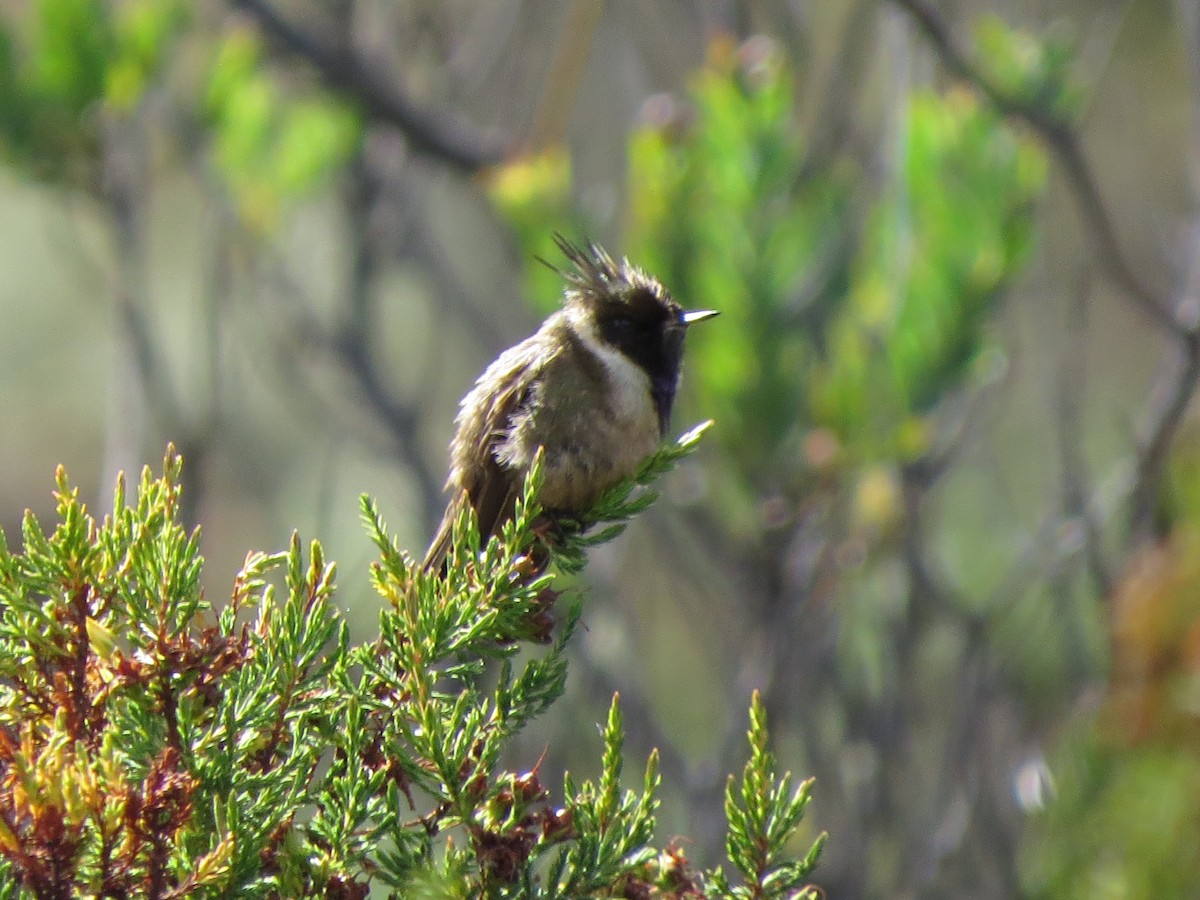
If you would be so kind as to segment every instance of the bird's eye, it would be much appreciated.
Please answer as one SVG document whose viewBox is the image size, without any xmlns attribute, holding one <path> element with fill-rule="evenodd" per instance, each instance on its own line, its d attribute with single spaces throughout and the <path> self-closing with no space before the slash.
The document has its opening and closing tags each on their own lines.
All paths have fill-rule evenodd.
<svg viewBox="0 0 1200 900">
<path fill-rule="evenodd" d="M 634 328 L 634 321 L 630 317 L 623 315 L 618 315 L 611 318 L 607 323 L 609 328 L 613 333 L 622 334 L 630 333 Z"/>
</svg>

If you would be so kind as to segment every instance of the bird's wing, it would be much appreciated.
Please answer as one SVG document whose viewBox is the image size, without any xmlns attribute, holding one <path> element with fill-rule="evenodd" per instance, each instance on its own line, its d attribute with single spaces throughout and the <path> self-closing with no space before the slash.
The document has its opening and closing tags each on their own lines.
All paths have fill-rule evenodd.
<svg viewBox="0 0 1200 900">
<path fill-rule="evenodd" d="M 423 564 L 427 572 L 441 568 L 451 545 L 454 524 L 467 501 L 474 509 L 481 538 L 485 543 L 512 515 L 526 473 L 501 466 L 495 453 L 507 435 L 513 419 L 527 407 L 547 359 L 530 341 L 508 350 L 486 371 L 464 402 L 457 433 L 452 446 L 452 467 L 449 482 L 455 492 L 436 532 Z M 477 394 L 485 392 L 488 396 L 483 403 Z"/>
<path fill-rule="evenodd" d="M 439 570 L 444 564 L 452 542 L 453 525 L 467 498 L 466 492 L 461 492 L 456 498 L 452 499 L 443 516 L 424 559 L 423 567 L 426 571 L 433 572 Z"/>
</svg>

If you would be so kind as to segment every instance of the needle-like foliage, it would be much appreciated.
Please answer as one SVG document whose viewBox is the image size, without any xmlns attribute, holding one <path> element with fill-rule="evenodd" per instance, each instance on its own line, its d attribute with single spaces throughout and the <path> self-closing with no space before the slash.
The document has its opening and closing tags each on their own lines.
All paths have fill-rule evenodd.
<svg viewBox="0 0 1200 900">
<path fill-rule="evenodd" d="M 459 521 L 445 572 L 428 573 L 391 539 L 375 504 L 364 498 L 363 517 L 380 554 L 369 576 L 384 601 L 378 639 L 354 647 L 333 605 L 334 571 L 316 541 L 305 550 L 297 536 L 284 553 L 250 553 L 227 601 L 215 608 L 200 587 L 200 535 L 178 523 L 180 457 L 169 448 L 161 477 L 144 472 L 132 503 L 119 480 L 111 514 L 97 522 L 59 469 L 57 525 L 49 531 L 28 514 L 20 553 L 11 553 L 0 537 L 0 898 L 133 897 L 479 897 L 516 898 L 794 896 L 813 865 L 820 841 L 799 861 L 787 854 L 809 794 L 773 774 L 760 705 L 752 711 L 751 756 L 740 789 L 730 788 L 728 847 L 746 885 L 731 888 L 721 872 L 701 873 L 675 846 L 662 851 L 653 845 L 660 778 L 654 753 L 636 790 L 622 785 L 624 727 L 616 696 L 606 721 L 599 777 L 577 783 L 569 774 L 558 794 L 543 782 L 537 762 L 517 773 L 500 764 L 509 740 L 561 696 L 568 673 L 565 652 L 580 611 L 551 588 L 556 571 L 582 568 L 586 546 L 609 538 L 654 498 L 645 488 L 694 447 L 702 426 L 651 458 L 637 477 L 607 493 L 589 514 L 558 526 L 547 549 L 534 499 L 541 474 L 535 465 L 512 523 L 483 547 L 469 512 Z M 553 565 L 533 562 L 548 551 Z"/>
</svg>

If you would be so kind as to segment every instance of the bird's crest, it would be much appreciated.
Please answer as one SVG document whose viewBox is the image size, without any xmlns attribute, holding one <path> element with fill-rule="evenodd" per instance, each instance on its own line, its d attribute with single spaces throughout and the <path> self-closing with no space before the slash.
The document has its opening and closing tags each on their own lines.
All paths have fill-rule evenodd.
<svg viewBox="0 0 1200 900">
<path fill-rule="evenodd" d="M 627 301 L 632 293 L 639 290 L 648 291 L 657 298 L 662 298 L 666 292 L 661 283 L 624 259 L 618 263 L 602 246 L 590 240 L 582 246 L 571 242 L 561 234 L 556 233 L 553 240 L 571 264 L 571 268 L 565 272 L 542 260 L 562 276 L 567 283 L 569 292 L 573 292 L 582 298 L 623 300 Z"/>
</svg>

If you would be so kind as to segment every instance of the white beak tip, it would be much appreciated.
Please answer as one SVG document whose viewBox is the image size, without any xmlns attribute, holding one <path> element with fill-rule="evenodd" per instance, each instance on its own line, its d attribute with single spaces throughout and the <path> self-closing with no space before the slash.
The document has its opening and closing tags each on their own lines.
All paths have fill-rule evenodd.
<svg viewBox="0 0 1200 900">
<path fill-rule="evenodd" d="M 720 314 L 718 310 L 706 309 L 708 310 L 694 310 L 684 311 L 682 315 L 682 322 L 688 326 L 714 317 Z"/>
</svg>

